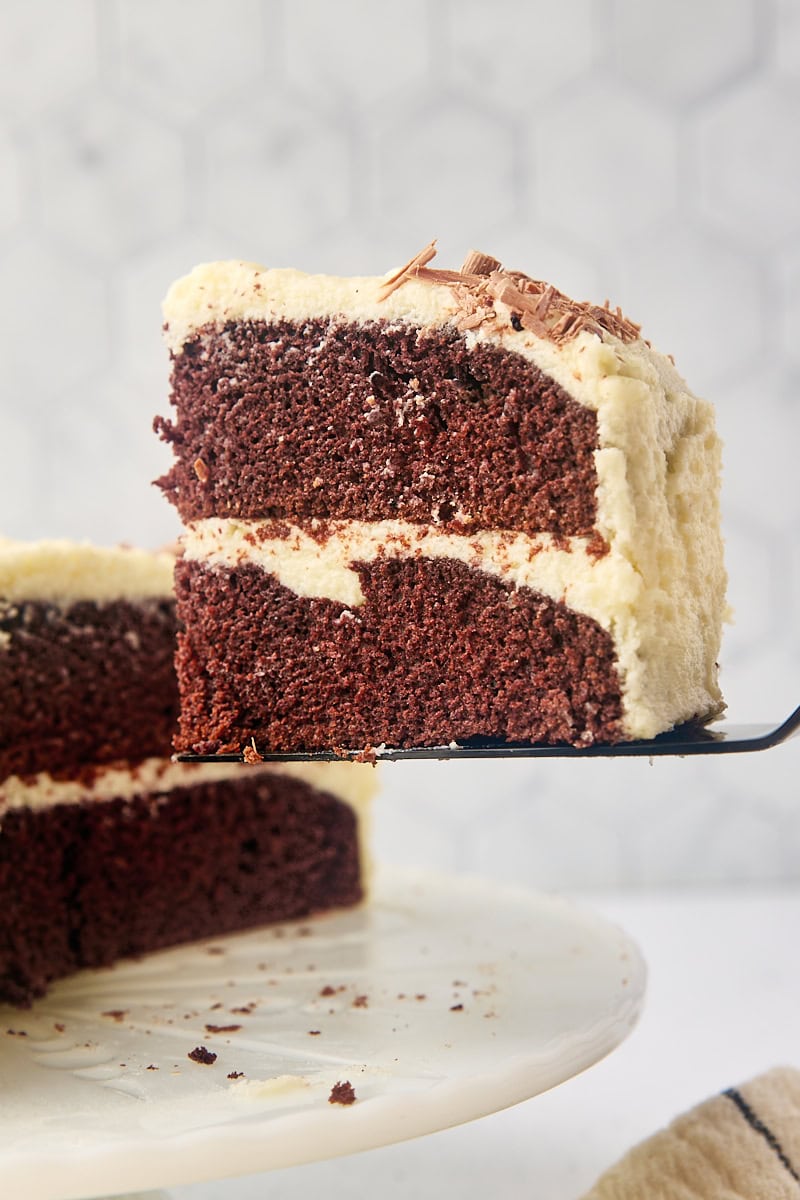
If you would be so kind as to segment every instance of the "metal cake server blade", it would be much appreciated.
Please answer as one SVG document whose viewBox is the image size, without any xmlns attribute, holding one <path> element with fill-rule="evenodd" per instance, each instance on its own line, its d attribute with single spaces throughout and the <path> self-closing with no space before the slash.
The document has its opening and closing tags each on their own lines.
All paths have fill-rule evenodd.
<svg viewBox="0 0 800 1200">
<path fill-rule="evenodd" d="M 707 726 L 689 723 L 650 739 L 610 744 L 595 744 L 579 748 L 567 744 L 505 743 L 489 739 L 474 739 L 442 746 L 401 748 L 381 746 L 357 749 L 271 752 L 261 747 L 247 757 L 249 761 L 280 762 L 333 762 L 337 761 L 386 762 L 414 760 L 459 760 L 468 759 L 634 757 L 682 756 L 705 754 L 725 754 L 761 751 L 775 747 L 800 732 L 800 705 L 778 726 L 763 724 L 739 725 L 725 723 Z M 180 762 L 245 762 L 245 753 L 209 755 L 183 753 L 176 756 Z"/>
</svg>

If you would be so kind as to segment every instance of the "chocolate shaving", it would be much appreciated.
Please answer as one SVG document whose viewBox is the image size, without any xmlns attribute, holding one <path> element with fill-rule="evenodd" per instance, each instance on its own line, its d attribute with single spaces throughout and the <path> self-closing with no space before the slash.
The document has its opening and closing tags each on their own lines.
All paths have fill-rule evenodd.
<svg viewBox="0 0 800 1200">
<path fill-rule="evenodd" d="M 426 267 L 421 267 L 415 271 L 415 277 L 431 283 L 452 284 L 462 284 L 477 285 L 481 283 L 482 276 L 476 274 L 467 274 L 459 271 Z"/>
<path fill-rule="evenodd" d="M 627 343 L 640 338 L 640 326 L 629 320 L 619 307 L 613 308 L 608 300 L 601 306 L 573 300 L 547 282 L 534 279 L 519 271 L 505 270 L 496 258 L 475 250 L 469 252 L 460 271 L 434 269 L 427 266 L 436 253 L 434 240 L 403 267 L 386 279 L 381 286 L 378 299 L 383 300 L 410 278 L 451 287 L 459 310 L 455 318 L 456 327 L 463 332 L 480 327 L 483 323 L 498 322 L 496 303 L 511 309 L 509 324 L 516 330 L 525 329 L 537 336 L 560 345 L 572 340 L 585 330 L 600 337 L 604 331 Z"/>
<path fill-rule="evenodd" d="M 543 321 L 545 320 L 555 295 L 555 290 L 553 286 L 549 285 L 541 297 L 536 307 L 536 316 Z"/>
<path fill-rule="evenodd" d="M 481 276 L 489 275 L 494 271 L 500 269 L 502 265 L 500 261 L 491 256 L 475 250 L 471 250 L 468 254 L 463 263 L 461 269 L 461 274 L 473 274 Z"/>
<path fill-rule="evenodd" d="M 384 280 L 381 286 L 378 297 L 380 301 L 385 300 L 394 290 L 416 274 L 418 268 L 423 267 L 436 255 L 436 244 L 434 239 L 407 263 Z"/>
</svg>

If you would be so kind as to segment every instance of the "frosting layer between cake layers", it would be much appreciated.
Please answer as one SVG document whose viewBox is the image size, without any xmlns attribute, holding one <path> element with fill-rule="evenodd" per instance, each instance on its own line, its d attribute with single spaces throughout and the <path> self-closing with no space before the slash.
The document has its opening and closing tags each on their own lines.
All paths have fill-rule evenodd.
<svg viewBox="0 0 800 1200">
<path fill-rule="evenodd" d="M 486 729 L 476 728 L 488 710 L 444 723 L 437 741 L 475 735 L 577 741 L 650 736 L 683 720 L 715 716 L 722 707 L 716 675 L 725 586 L 718 508 L 719 448 L 711 406 L 693 395 L 668 359 L 651 348 L 620 314 L 570 301 L 555 290 L 490 264 L 477 272 L 406 271 L 381 279 L 310 276 L 240 263 L 206 264 L 173 286 L 164 307 L 178 421 L 159 425 L 176 452 L 176 467 L 160 482 L 187 522 L 184 563 L 178 567 L 179 601 L 187 630 L 178 661 L 183 698 L 181 745 L 235 743 L 241 731 L 274 737 L 271 642 L 263 652 L 245 638 L 251 658 L 234 647 L 235 617 L 226 610 L 225 592 L 246 577 L 250 620 L 256 624 L 255 589 L 260 578 L 278 624 L 301 627 L 300 598 L 315 637 L 326 602 L 372 644 L 385 641 L 390 615 L 377 619 L 368 581 L 413 562 L 417 581 L 405 570 L 404 603 L 424 607 L 429 635 L 445 632 L 429 619 L 444 585 L 495 603 L 534 605 L 538 630 L 514 685 L 513 717 L 503 730 L 498 708 Z M 320 668 L 359 675 L 377 668 L 379 654 L 316 650 L 312 641 L 285 680 L 308 704 L 315 654 Z M 463 670 L 466 652 L 429 671 L 407 659 L 408 677 L 455 697 L 447 672 Z M 223 645 L 231 671 L 249 684 L 239 709 L 224 680 Z M 581 619 L 580 625 L 539 636 L 566 608 Z M 481 639 L 474 613 L 472 629 L 462 620 L 456 627 L 463 648 Z M 537 707 L 562 712 L 549 735 L 532 710 Z M 225 613 L 216 650 L 211 633 L 215 613 Z M 528 671 L 530 720 L 525 728 L 523 689 Z M 265 717 L 259 728 L 259 679 L 270 679 L 260 698 Z M 566 645 L 561 686 L 554 664 Z"/>
</svg>

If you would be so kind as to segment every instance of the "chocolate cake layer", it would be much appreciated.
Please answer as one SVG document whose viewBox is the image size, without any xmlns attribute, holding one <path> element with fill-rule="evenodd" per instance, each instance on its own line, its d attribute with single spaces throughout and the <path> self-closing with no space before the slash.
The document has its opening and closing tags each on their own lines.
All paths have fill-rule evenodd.
<svg viewBox="0 0 800 1200">
<path fill-rule="evenodd" d="M 513 588 L 498 579 L 450 559 L 413 559 L 355 563 L 365 601 L 354 609 L 330 600 L 299 596 L 256 567 L 209 569 L 197 561 L 183 560 L 176 567 L 177 611 L 192 617 L 179 637 L 177 665 L 182 702 L 178 750 L 205 753 L 239 749 L 250 740 L 272 751 L 380 745 L 423 746 L 482 736 L 517 741 L 585 743 L 619 740 L 622 703 L 612 641 L 597 622 L 531 590 Z"/>
<path fill-rule="evenodd" d="M 4 605 L 0 611 L 0 631 L 4 643 L 0 650 L 0 776 L 33 774 L 45 770 L 55 773 L 111 761 L 168 754 L 177 714 L 177 692 L 173 670 L 176 621 L 171 598 L 97 603 L 86 599 L 64 606 L 36 600 Z"/>
<path fill-rule="evenodd" d="M 201 329 L 173 359 L 172 401 L 178 411 L 175 424 L 159 419 L 155 426 L 175 450 L 176 464 L 159 482 L 186 522 L 204 517 L 381 520 L 391 518 L 440 523 L 447 528 L 507 528 L 562 537 L 592 534 L 596 518 L 596 417 L 526 358 L 479 342 L 472 349 L 452 326 L 424 332 L 408 324 L 314 319 L 304 323 L 248 321 Z"/>
<path fill-rule="evenodd" d="M 171 945 L 356 903 L 362 896 L 356 818 L 349 805 L 297 779 L 243 767 L 241 779 L 199 784 L 135 798 L 8 810 L 0 821 L 0 1000 L 23 1005 L 44 992 L 51 981 L 83 967 L 95 967 Z"/>
</svg>

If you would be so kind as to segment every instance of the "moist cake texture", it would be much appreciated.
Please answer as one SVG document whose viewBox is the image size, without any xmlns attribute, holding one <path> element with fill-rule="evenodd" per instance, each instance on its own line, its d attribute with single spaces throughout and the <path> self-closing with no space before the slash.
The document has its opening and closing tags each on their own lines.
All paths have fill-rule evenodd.
<svg viewBox="0 0 800 1200">
<path fill-rule="evenodd" d="M 720 451 L 711 407 L 691 393 L 677 371 L 618 310 L 574 302 L 552 287 L 473 252 L 459 272 L 432 270 L 432 247 L 386 278 L 334 278 L 233 262 L 204 265 L 173 285 L 164 308 L 176 417 L 155 423 L 176 454 L 173 468 L 159 482 L 185 522 L 184 551 L 176 573 L 181 632 L 177 659 L 181 698 L 179 749 L 209 753 L 254 743 L 273 750 L 443 743 L 477 737 L 587 744 L 653 735 L 682 721 L 710 719 L 723 708 L 716 676 L 725 587 L 718 505 Z"/>
<path fill-rule="evenodd" d="M 0 1001 L 24 1005 L 45 992 L 51 981 L 82 968 L 106 966 L 125 956 L 138 955 L 175 944 L 358 903 L 364 896 L 364 821 L 372 784 L 361 767 L 331 763 L 334 770 L 350 768 L 351 775 L 314 774 L 307 763 L 291 768 L 246 767 L 239 764 L 173 764 L 162 758 L 131 766 L 99 767 L 81 780 L 55 780 L 46 772 L 24 781 L 14 777 L 0 784 Z"/>
<path fill-rule="evenodd" d="M 103 549 L 90 545 L 54 541 L 29 544 L 0 541 L 0 780 L 12 774 L 61 773 L 111 761 L 139 759 L 161 753 L 169 746 L 178 708 L 173 662 L 177 626 L 171 587 L 174 556 L 120 547 Z"/>
<path fill-rule="evenodd" d="M 2 593 L 0 791 L 0 1001 L 27 1005 L 55 979 L 83 967 L 96 967 L 173 944 L 358 903 L 365 893 L 367 810 L 374 785 L 372 768 L 346 764 L 174 764 L 169 758 L 177 704 L 177 686 L 172 663 L 176 624 L 172 579 L 174 556 L 55 543 L 0 543 L 0 589 Z"/>
</svg>

